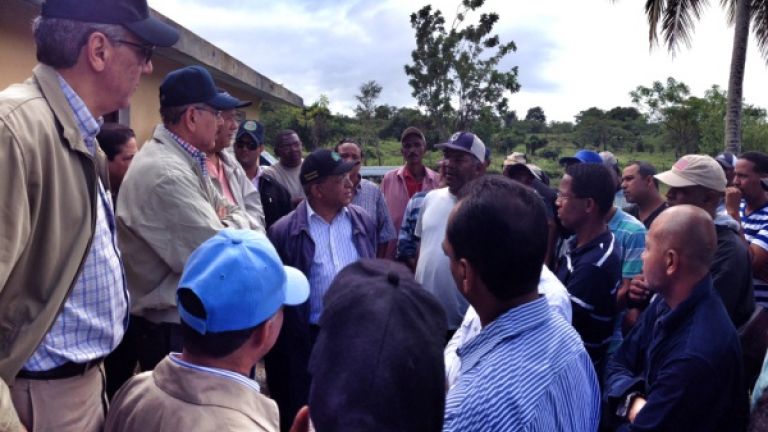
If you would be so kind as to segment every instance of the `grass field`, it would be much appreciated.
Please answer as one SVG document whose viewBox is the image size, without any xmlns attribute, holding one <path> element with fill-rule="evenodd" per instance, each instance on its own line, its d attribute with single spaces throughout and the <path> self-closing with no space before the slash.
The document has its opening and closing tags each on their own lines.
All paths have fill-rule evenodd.
<svg viewBox="0 0 768 432">
<path fill-rule="evenodd" d="M 653 164 L 659 172 L 669 169 L 675 161 L 673 153 L 653 152 L 616 152 L 615 154 L 622 168 L 628 163 L 635 160 L 641 160 Z M 382 156 L 381 165 L 388 166 L 395 166 L 402 165 L 403 161 L 400 151 L 400 143 L 394 140 L 385 140 L 380 143 Z M 563 173 L 558 161 L 536 156 L 529 156 L 529 160 L 543 169 L 552 180 L 555 185 Z M 432 148 L 426 154 L 424 159 L 427 166 L 435 168 L 442 157 L 442 151 Z M 492 163 L 489 171 L 500 173 L 505 155 L 496 150 L 492 154 Z M 375 156 L 375 149 L 368 146 L 365 150 L 366 156 L 364 165 L 379 165 L 378 160 Z M 561 156 L 573 155 L 578 149 L 575 147 L 563 146 L 559 148 Z M 525 148 L 521 146 L 511 151 L 525 152 Z"/>
</svg>

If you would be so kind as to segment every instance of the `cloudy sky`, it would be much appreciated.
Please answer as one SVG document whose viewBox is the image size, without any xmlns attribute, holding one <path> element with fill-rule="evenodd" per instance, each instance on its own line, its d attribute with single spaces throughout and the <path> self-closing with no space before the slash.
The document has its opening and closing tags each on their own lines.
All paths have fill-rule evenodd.
<svg viewBox="0 0 768 432">
<path fill-rule="evenodd" d="M 643 2 L 635 0 L 517 0 L 487 0 L 481 11 L 495 11 L 501 16 L 495 30 L 504 41 L 514 40 L 518 49 L 504 60 L 501 67 L 519 66 L 521 91 L 510 97 L 510 105 L 522 118 L 529 107 L 542 106 L 549 120 L 572 121 L 575 114 L 592 106 L 608 109 L 632 104 L 627 93 L 636 87 L 672 76 L 688 84 L 695 95 L 700 95 L 714 83 L 727 88 L 733 29 L 728 26 L 718 1 L 711 1 L 701 21 L 697 23 L 690 48 L 682 47 L 674 57 L 662 48 L 649 49 Z M 427 3 L 401 0 L 289 0 L 281 1 L 247 0 L 148 0 L 152 7 L 216 45 L 258 71 L 303 97 L 307 106 L 324 94 L 330 98 L 332 111 L 350 114 L 356 103 L 354 98 L 363 82 L 374 79 L 384 88 L 379 102 L 399 106 L 415 106 L 403 67 L 408 62 L 415 43 L 408 16 Z M 750 37 L 744 92 L 746 102 L 768 108 L 768 69 Z M 435 0 L 430 3 L 452 20 L 460 0 Z"/>
</svg>

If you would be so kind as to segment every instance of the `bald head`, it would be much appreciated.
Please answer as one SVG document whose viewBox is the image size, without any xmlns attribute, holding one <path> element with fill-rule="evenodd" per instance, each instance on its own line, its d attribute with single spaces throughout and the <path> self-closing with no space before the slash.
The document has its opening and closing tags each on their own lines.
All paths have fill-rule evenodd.
<svg viewBox="0 0 768 432">
<path fill-rule="evenodd" d="M 658 216 L 651 226 L 648 236 L 661 250 L 674 250 L 681 258 L 683 271 L 688 273 L 684 276 L 701 277 L 708 274 L 717 245 L 716 233 L 711 216 L 701 208 L 690 205 L 677 205 L 666 210 Z"/>
</svg>

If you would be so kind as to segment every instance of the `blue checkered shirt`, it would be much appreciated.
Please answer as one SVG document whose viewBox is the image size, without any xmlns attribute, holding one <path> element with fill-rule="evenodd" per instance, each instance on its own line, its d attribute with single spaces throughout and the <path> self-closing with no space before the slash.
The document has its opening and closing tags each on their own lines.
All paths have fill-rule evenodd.
<svg viewBox="0 0 768 432">
<path fill-rule="evenodd" d="M 129 303 L 122 263 L 117 246 L 114 213 L 110 197 L 97 177 L 97 211 L 95 229 L 91 245 L 80 273 L 58 316 L 36 350 L 24 365 L 24 369 L 31 371 L 42 371 L 49 370 L 68 362 L 82 363 L 103 357 L 115 349 L 123 337 L 127 324 Z M 60 86 L 76 118 L 80 132 L 89 151 L 95 154 L 97 144 L 95 138 L 101 125 L 91 114 L 81 99 L 63 78 L 59 77 Z M 79 257 L 62 257 L 62 259 L 76 259 Z"/>
<path fill-rule="evenodd" d="M 185 141 L 182 138 L 170 131 L 168 131 L 173 138 L 180 146 L 183 149 L 189 154 L 198 165 L 201 170 L 203 179 L 205 179 L 209 177 L 206 160 L 207 161 L 206 154 Z"/>
</svg>

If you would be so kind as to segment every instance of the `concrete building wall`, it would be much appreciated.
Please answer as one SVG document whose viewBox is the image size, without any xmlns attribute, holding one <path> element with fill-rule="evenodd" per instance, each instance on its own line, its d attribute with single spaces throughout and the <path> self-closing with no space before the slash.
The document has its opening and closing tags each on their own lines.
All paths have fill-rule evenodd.
<svg viewBox="0 0 768 432">
<path fill-rule="evenodd" d="M 165 75 L 172 70 L 194 64 L 204 65 L 212 74 L 217 85 L 239 99 L 252 101 L 253 105 L 238 113 L 241 119 L 258 119 L 261 101 L 265 98 L 283 103 L 301 106 L 303 102 L 301 98 L 238 61 L 204 40 L 165 17 L 155 14 L 181 31 L 182 37 L 175 47 L 158 49 L 152 60 L 154 70 L 151 75 L 143 77 L 139 87 L 131 99 L 131 106 L 119 113 L 120 122 L 128 125 L 134 129 L 140 146 L 150 137 L 155 126 L 160 122 L 159 109 L 159 87 Z M 41 0 L 0 0 L 0 89 L 24 80 L 30 76 L 32 68 L 36 65 L 35 48 L 31 27 L 32 20 L 39 14 Z"/>
</svg>

